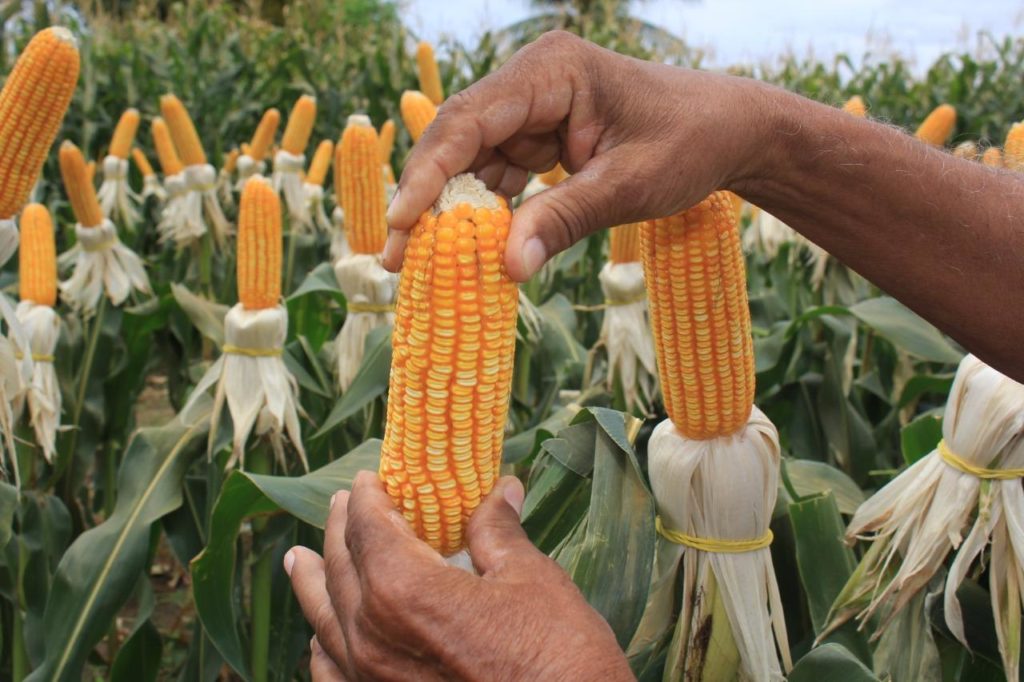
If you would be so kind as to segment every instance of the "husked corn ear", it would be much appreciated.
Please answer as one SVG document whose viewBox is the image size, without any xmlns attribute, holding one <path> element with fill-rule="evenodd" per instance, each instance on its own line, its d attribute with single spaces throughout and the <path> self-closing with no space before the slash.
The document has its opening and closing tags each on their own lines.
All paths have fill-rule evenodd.
<svg viewBox="0 0 1024 682">
<path fill-rule="evenodd" d="M 102 224 L 103 216 L 94 186 L 85 160 L 80 149 L 71 142 L 65 141 L 61 146 L 59 154 L 59 161 L 65 190 L 77 221 L 84 227 L 97 227 Z"/>
<path fill-rule="evenodd" d="M 383 165 L 390 165 L 394 145 L 396 129 L 394 121 L 389 118 L 380 128 L 378 140 L 380 153 L 380 163 Z"/>
<path fill-rule="evenodd" d="M 420 91 L 428 97 L 434 105 L 440 105 L 444 99 L 439 70 L 432 45 L 425 41 L 418 44 L 416 53 Z"/>
<path fill-rule="evenodd" d="M 846 112 L 857 117 L 864 118 L 867 114 L 867 108 L 862 98 L 858 95 L 854 95 L 846 101 L 842 108 Z"/>
<path fill-rule="evenodd" d="M 687 438 L 704 440 L 733 434 L 746 424 L 752 409 L 755 385 L 753 349 L 743 256 L 734 212 L 727 193 L 715 192 L 697 206 L 671 217 L 647 222 L 641 230 L 641 245 L 658 366 L 666 411 L 674 424 Z"/>
<path fill-rule="evenodd" d="M 132 158 L 141 175 L 145 178 L 155 175 L 153 167 L 143 151 L 137 147 L 132 149 Z"/>
<path fill-rule="evenodd" d="M 569 177 L 569 175 L 559 163 L 549 171 L 542 173 L 538 176 L 541 182 L 547 186 L 553 186 Z"/>
<path fill-rule="evenodd" d="M 1003 156 L 1001 150 L 997 147 L 988 147 L 982 155 L 982 162 L 987 166 L 998 168 L 1003 168 L 1004 166 Z"/>
<path fill-rule="evenodd" d="M 1003 160 L 1006 168 L 1016 171 L 1024 170 L 1024 122 L 1020 122 L 1012 125 L 1010 130 L 1007 135 L 1004 145 L 1003 152 Z"/>
<path fill-rule="evenodd" d="M 169 128 L 163 118 L 157 117 L 152 124 L 152 136 L 162 170 L 165 176 L 176 176 L 184 170 L 184 165 L 179 156 L 170 134 Z"/>
<path fill-rule="evenodd" d="M 95 160 L 91 160 L 86 163 L 86 177 L 89 184 L 94 184 L 95 175 L 97 164 Z"/>
<path fill-rule="evenodd" d="M 29 301 L 39 305 L 54 307 L 57 299 L 57 267 L 54 228 L 50 213 L 45 206 L 38 204 L 29 204 L 22 213 L 19 225 L 20 236 L 19 245 L 19 296 L 22 301 Z"/>
<path fill-rule="evenodd" d="M 135 139 L 140 121 L 140 115 L 137 109 L 132 108 L 125 111 L 122 115 L 114 131 L 108 154 L 121 159 L 127 159 Z"/>
<path fill-rule="evenodd" d="M 52 27 L 41 31 L 33 37 L 17 60 L 0 93 L 0 220 L 14 217 L 27 201 L 53 144 L 75 89 L 79 72 L 79 55 L 75 38 L 66 28 Z"/>
<path fill-rule="evenodd" d="M 643 223 L 631 223 L 611 228 L 609 239 L 610 243 L 609 254 L 609 261 L 614 264 L 637 262 L 641 261 L 640 244 L 640 230 Z"/>
<path fill-rule="evenodd" d="M 181 101 L 174 94 L 168 94 L 161 97 L 160 103 L 162 116 L 168 126 L 173 143 L 183 163 L 187 166 L 206 165 L 207 159 L 193 121 L 189 113 Z"/>
<path fill-rule="evenodd" d="M 224 171 L 229 174 L 233 174 L 237 167 L 237 162 L 241 152 L 237 147 L 228 152 L 225 158 L 223 168 Z"/>
<path fill-rule="evenodd" d="M 953 150 L 953 154 L 955 157 L 973 161 L 979 160 L 980 156 L 977 144 L 971 141 L 964 141 L 956 146 Z"/>
<path fill-rule="evenodd" d="M 421 539 L 446 556 L 463 548 L 467 520 L 493 486 L 499 474 L 504 428 L 509 405 L 518 303 L 517 287 L 504 270 L 504 254 L 511 216 L 506 204 L 471 175 L 462 175 L 450 180 L 433 210 L 423 214 L 410 235 L 400 281 L 393 337 L 393 354 L 386 428 L 381 454 L 380 475 L 392 499 Z"/>
<path fill-rule="evenodd" d="M 334 146 L 332 142 L 328 140 L 324 140 L 318 146 L 311 163 L 307 174 L 306 181 L 311 184 L 319 186 L 323 185 L 330 166 L 334 150 Z"/>
<path fill-rule="evenodd" d="M 943 147 L 955 128 L 957 115 L 955 108 L 948 104 L 942 104 L 934 109 L 919 126 L 915 134 L 918 139 L 934 146 Z"/>
<path fill-rule="evenodd" d="M 240 203 L 237 252 L 237 284 L 239 299 L 245 309 L 254 310 L 273 308 L 278 305 L 281 294 L 282 232 L 282 215 L 280 199 L 268 181 L 260 176 L 256 176 L 245 184 Z"/>
<path fill-rule="evenodd" d="M 270 108 L 264 114 L 248 146 L 243 146 L 243 153 L 245 153 L 256 162 L 262 161 L 266 156 L 275 138 L 280 123 L 281 115 L 279 110 L 275 108 Z"/>
<path fill-rule="evenodd" d="M 726 191 L 726 193 L 731 202 L 733 208 L 735 219 L 738 226 L 741 222 L 742 212 L 744 201 L 740 196 L 730 191 Z"/>
<path fill-rule="evenodd" d="M 382 252 L 387 237 L 385 189 L 379 161 L 379 150 L 377 134 L 368 117 L 354 114 L 349 119 L 341 139 L 336 176 L 340 174 L 340 202 L 345 214 L 345 230 L 352 253 L 359 254 L 374 254 Z"/>
<path fill-rule="evenodd" d="M 437 108 L 431 100 L 420 91 L 404 91 L 401 97 L 400 106 L 403 121 L 414 143 L 418 141 L 426 129 L 437 115 Z"/>
<path fill-rule="evenodd" d="M 317 107 L 315 98 L 304 94 L 296 102 L 289 117 L 282 141 L 281 148 L 286 152 L 293 155 L 303 155 L 309 142 L 315 122 Z"/>
</svg>

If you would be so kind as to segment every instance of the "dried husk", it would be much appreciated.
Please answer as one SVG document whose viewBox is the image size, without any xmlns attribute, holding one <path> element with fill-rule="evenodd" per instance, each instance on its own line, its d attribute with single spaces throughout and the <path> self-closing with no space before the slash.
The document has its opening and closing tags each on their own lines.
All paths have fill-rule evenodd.
<svg viewBox="0 0 1024 682">
<path fill-rule="evenodd" d="M 130 229 L 141 219 L 136 207 L 139 197 L 130 187 L 128 182 L 129 160 L 109 155 L 104 160 L 102 166 L 103 180 L 97 194 L 103 215 Z"/>
<path fill-rule="evenodd" d="M 303 180 L 301 174 L 305 166 L 305 156 L 291 154 L 281 149 L 274 157 L 274 170 L 272 178 L 273 187 L 279 194 L 283 195 L 293 230 L 304 233 L 312 232 L 314 227 L 309 208 Z"/>
<path fill-rule="evenodd" d="M 621 385 L 628 411 L 638 404 L 646 410 L 651 404 L 657 382 L 657 373 L 653 338 L 650 325 L 642 262 L 627 263 L 606 263 L 598 275 L 607 305 L 605 309 L 600 338 L 600 342 L 606 349 L 608 361 L 607 386 L 611 391 L 617 376 Z"/>
<path fill-rule="evenodd" d="M 76 224 L 77 239 L 74 268 L 71 278 L 59 284 L 62 299 L 75 311 L 87 317 L 94 313 L 101 296 L 105 293 L 114 305 L 121 305 L 133 289 L 145 294 L 151 294 L 150 283 L 141 259 L 119 240 L 113 224 L 108 218 L 99 227 L 84 227 Z"/>
<path fill-rule="evenodd" d="M 373 329 L 394 322 L 393 306 L 398 286 L 398 276 L 385 270 L 382 266 L 378 255 L 352 254 L 338 260 L 334 266 L 336 278 L 349 306 L 345 321 L 335 341 L 336 379 L 339 387 L 343 392 L 350 386 L 362 363 L 366 338 Z M 353 310 L 353 304 L 374 306 L 381 308 L 374 312 Z"/>
<path fill-rule="evenodd" d="M 28 338 L 28 348 L 22 347 L 13 339 L 17 355 L 32 357 L 32 372 L 27 381 L 23 378 L 13 406 L 14 415 L 19 416 L 27 404 L 29 415 L 29 421 L 46 461 L 52 463 L 54 458 L 56 435 L 60 425 L 62 398 L 53 360 L 60 334 L 60 320 L 53 308 L 28 301 L 21 301 L 16 308 L 16 314 L 23 327 Z"/>
<path fill-rule="evenodd" d="M 330 232 L 333 226 L 331 219 L 327 214 L 325 208 L 324 196 L 325 192 L 323 187 L 319 185 L 306 182 L 303 187 L 312 225 L 322 232 Z"/>
</svg>

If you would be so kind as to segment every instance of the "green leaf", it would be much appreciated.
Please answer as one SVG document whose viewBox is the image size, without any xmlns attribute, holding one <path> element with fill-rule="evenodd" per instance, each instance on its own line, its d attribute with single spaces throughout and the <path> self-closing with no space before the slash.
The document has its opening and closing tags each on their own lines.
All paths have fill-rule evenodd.
<svg viewBox="0 0 1024 682">
<path fill-rule="evenodd" d="M 367 337 L 363 362 L 353 382 L 335 405 L 322 426 L 313 437 L 314 440 L 327 435 L 349 418 L 361 410 L 372 401 L 385 393 L 388 387 L 392 355 L 391 335 L 393 330 L 389 324 L 374 329 Z"/>
<path fill-rule="evenodd" d="M 560 375 L 570 371 L 574 368 L 581 369 L 586 359 L 586 350 L 576 337 L 576 314 L 570 301 L 560 293 L 554 295 L 538 308 L 542 322 L 542 333 L 540 346 L 545 362 L 549 363 L 555 373 Z"/>
<path fill-rule="evenodd" d="M 235 470 L 226 480 L 214 507 L 207 547 L 190 564 L 196 607 L 204 628 L 214 645 L 230 666 L 247 681 L 251 678 L 247 640 L 236 590 L 237 540 L 243 520 L 248 516 L 269 514 L 283 510 L 311 525 L 322 528 L 325 524 L 330 498 L 337 490 L 349 489 L 357 472 L 363 470 L 377 470 L 381 441 L 375 440 L 364 443 L 343 457 L 309 474 L 299 477 L 257 475 Z"/>
<path fill-rule="evenodd" d="M 161 635 L 150 619 L 154 609 L 154 597 L 148 574 L 144 573 L 139 577 L 136 587 L 136 597 L 137 607 L 133 629 L 119 649 L 111 669 L 110 682 L 155 682 L 159 672 L 163 645 Z"/>
<path fill-rule="evenodd" d="M 325 292 L 333 294 L 341 300 L 345 300 L 338 284 L 331 262 L 326 262 L 319 265 L 307 274 L 301 285 L 285 299 L 289 302 L 311 294 Z"/>
<path fill-rule="evenodd" d="M 921 359 L 928 361 L 954 364 L 959 362 L 963 356 L 935 327 L 891 297 L 880 297 L 863 301 L 850 307 L 850 312 L 896 346 Z"/>
<path fill-rule="evenodd" d="M 224 345 L 224 319 L 229 309 L 228 306 L 210 301 L 194 294 L 181 284 L 171 283 L 171 290 L 175 300 L 202 335 L 214 342 L 218 348 Z"/>
<path fill-rule="evenodd" d="M 79 536 L 61 560 L 47 604 L 44 620 L 47 636 L 44 662 L 28 679 L 37 681 L 80 680 L 85 660 L 92 648 L 106 633 L 113 618 L 129 597 L 147 560 L 151 524 L 181 504 L 181 481 L 193 453 L 189 446 L 207 430 L 206 420 L 188 427 L 177 420 L 166 427 L 139 430 L 128 447 L 118 477 L 118 499 L 113 513 L 107 521 Z"/>
<path fill-rule="evenodd" d="M 942 420 L 941 416 L 932 412 L 928 412 L 918 416 L 900 430 L 900 441 L 903 458 L 909 466 L 935 449 L 942 438 Z"/>
<path fill-rule="evenodd" d="M 785 466 L 790 482 L 801 497 L 817 495 L 829 492 L 833 494 L 840 512 L 851 516 L 867 497 L 853 480 L 842 471 L 825 463 L 811 460 L 793 459 L 786 459 Z"/>
<path fill-rule="evenodd" d="M 851 653 L 842 646 L 832 643 L 828 643 L 814 649 L 796 663 L 788 678 L 789 682 L 878 682 L 878 678 Z"/>
<path fill-rule="evenodd" d="M 17 490 L 14 486 L 3 481 L 0 481 L 0 549 L 6 546 L 11 537 L 14 514 L 17 508 L 18 495 Z"/>
<path fill-rule="evenodd" d="M 567 406 L 560 409 L 536 426 L 521 432 L 505 440 L 503 447 L 503 463 L 512 464 L 523 460 L 530 456 L 542 442 L 559 432 L 569 424 L 579 411 L 579 406 Z"/>
</svg>

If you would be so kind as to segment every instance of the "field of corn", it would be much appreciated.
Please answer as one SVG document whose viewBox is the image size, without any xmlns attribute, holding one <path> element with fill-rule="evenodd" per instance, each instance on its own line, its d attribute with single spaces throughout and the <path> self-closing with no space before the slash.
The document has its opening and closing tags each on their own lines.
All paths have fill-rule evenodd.
<svg viewBox="0 0 1024 682">
<path fill-rule="evenodd" d="M 500 66 L 512 51 L 548 28 L 566 28 L 626 54 L 700 68 L 702 53 L 598 1 L 587 15 L 559 10 L 484 36 L 477 44 L 422 44 L 389 2 L 309 0 L 267 18 L 234 3 L 110 3 L 87 10 L 55 2 L 6 3 L 0 15 L 0 289 L 0 680 L 307 680 L 310 635 L 282 567 L 283 554 L 296 543 L 320 550 L 329 499 L 361 470 L 375 470 L 422 539 L 447 556 L 462 549 L 464 522 L 501 473 L 516 474 L 527 486 L 523 525 L 536 546 L 557 560 L 610 625 L 640 680 L 1018 680 L 1024 583 L 1024 388 L 988 368 L 919 317 L 766 213 L 723 191 L 682 214 L 589 237 L 561 254 L 517 290 L 500 265 L 510 213 L 523 197 L 501 199 L 460 177 L 417 228 L 400 278 L 380 267 L 386 205 L 408 152 L 446 98 Z M 955 154 L 1013 170 L 1024 168 L 1023 40 L 981 35 L 973 48 L 918 70 L 896 56 L 821 62 L 790 57 L 736 71 L 895 125 Z M 528 195 L 564 178 L 559 168 L 530 180 Z M 741 500 L 761 509 L 753 520 L 729 511 Z M 700 314 L 673 328 L 681 300 Z M 701 261 L 706 281 L 679 275 Z"/>
</svg>

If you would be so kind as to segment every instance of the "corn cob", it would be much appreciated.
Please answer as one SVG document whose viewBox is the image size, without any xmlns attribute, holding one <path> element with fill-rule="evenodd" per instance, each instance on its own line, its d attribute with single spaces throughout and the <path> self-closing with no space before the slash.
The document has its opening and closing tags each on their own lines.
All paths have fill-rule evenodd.
<svg viewBox="0 0 1024 682">
<path fill-rule="evenodd" d="M 854 95 L 843 105 L 842 110 L 857 117 L 864 118 L 867 114 L 867 109 L 866 105 L 861 97 L 857 95 Z"/>
<path fill-rule="evenodd" d="M 641 231 L 641 246 L 650 302 L 651 318 L 666 410 L 674 425 L 685 436 L 698 441 L 729 435 L 743 427 L 750 417 L 754 393 L 754 361 L 744 262 L 733 208 L 726 194 L 718 191 L 693 208 L 671 217 L 647 222 Z"/>
<path fill-rule="evenodd" d="M 987 166 L 997 168 L 1004 168 L 1003 156 L 1001 150 L 997 147 L 990 147 L 982 154 L 982 162 Z"/>
<path fill-rule="evenodd" d="M 380 163 L 383 165 L 390 165 L 394 146 L 396 128 L 393 120 L 389 119 L 380 128 L 378 140 L 380 153 Z"/>
<path fill-rule="evenodd" d="M 611 263 L 617 264 L 637 262 L 641 261 L 640 246 L 640 231 L 643 223 L 630 223 L 610 229 L 610 240 L 609 259 Z"/>
<path fill-rule="evenodd" d="M 87 228 L 100 226 L 104 220 L 96 192 L 92 183 L 85 160 L 79 148 L 66 140 L 61 146 L 59 154 L 60 167 L 65 188 L 75 216 L 79 224 Z"/>
<path fill-rule="evenodd" d="M 1024 170 L 1024 122 L 1020 122 L 1012 125 L 1004 143 L 1003 156 L 1005 167 L 1011 170 L 1018 171 Z"/>
<path fill-rule="evenodd" d="M 420 91 L 426 95 L 432 103 L 439 106 L 444 100 L 439 70 L 432 45 L 425 41 L 418 44 L 416 53 Z"/>
<path fill-rule="evenodd" d="M 165 176 L 175 176 L 184 171 L 184 165 L 179 156 L 170 134 L 169 128 L 163 118 L 157 117 L 152 124 L 152 134 L 160 165 Z"/>
<path fill-rule="evenodd" d="M 255 177 L 246 183 L 242 194 L 239 217 L 237 253 L 237 284 L 239 301 L 246 310 L 258 310 L 277 307 L 281 296 L 282 230 L 282 216 L 280 199 L 269 183 L 261 177 Z"/>
<path fill-rule="evenodd" d="M 19 296 L 22 301 L 29 301 L 38 305 L 53 307 L 56 303 L 57 295 L 57 267 L 54 228 L 50 214 L 46 207 L 39 204 L 30 204 L 23 211 L 20 222 L 19 268 Z"/>
<path fill-rule="evenodd" d="M 400 108 L 403 121 L 414 143 L 418 141 L 426 129 L 437 115 L 437 108 L 429 98 L 420 91 L 404 91 L 400 101 Z"/>
<path fill-rule="evenodd" d="M 957 115 L 955 110 L 950 104 L 942 104 L 934 109 L 919 126 L 915 134 L 918 139 L 934 146 L 943 147 L 955 128 Z"/>
<path fill-rule="evenodd" d="M 229 175 L 234 173 L 237 167 L 238 159 L 241 153 L 237 147 L 228 152 L 225 158 L 222 170 Z"/>
<path fill-rule="evenodd" d="M 97 164 L 95 160 L 91 160 L 86 163 L 86 172 L 85 176 L 90 184 L 94 184 L 95 175 L 97 167 Z"/>
<path fill-rule="evenodd" d="M 340 201 L 345 214 L 345 229 L 352 252 L 358 254 L 374 254 L 382 252 L 387 235 L 384 184 L 379 162 L 379 149 L 377 133 L 366 116 L 354 115 L 349 118 L 340 143 L 336 176 L 340 175 Z"/>
<path fill-rule="evenodd" d="M 243 146 L 243 152 L 256 162 L 262 161 L 266 156 L 274 140 L 281 118 L 280 110 L 271 107 L 264 114 L 248 146 Z"/>
<path fill-rule="evenodd" d="M 304 94 L 296 102 L 289 117 L 282 141 L 281 149 L 290 154 L 297 156 L 304 154 L 312 132 L 316 116 L 317 107 L 315 98 Z"/>
<path fill-rule="evenodd" d="M 154 169 L 143 151 L 136 147 L 131 150 L 132 158 L 141 175 L 145 178 L 155 175 Z"/>
<path fill-rule="evenodd" d="M 161 97 L 160 104 L 163 117 L 169 129 L 172 141 L 185 166 L 202 166 L 208 163 L 207 158 L 191 116 L 181 101 L 174 94 L 168 94 Z"/>
<path fill-rule="evenodd" d="M 46 157 L 52 146 L 76 86 L 79 70 L 77 44 L 72 34 L 64 28 L 53 27 L 43 30 L 34 36 L 16 62 L 0 94 L 0 219 L 12 218 L 24 205 L 37 180 Z"/>
<path fill-rule="evenodd" d="M 108 154 L 117 158 L 126 160 L 132 147 L 140 122 L 140 115 L 137 109 L 132 108 L 125 111 L 122 115 L 114 131 Z"/>
<path fill-rule="evenodd" d="M 419 537 L 446 556 L 463 548 L 466 522 L 498 478 L 510 392 L 518 302 L 517 287 L 504 270 L 504 253 L 511 217 L 506 204 L 470 175 L 459 176 L 450 181 L 434 208 L 423 215 L 412 231 L 401 276 L 393 338 L 394 353 L 386 429 L 379 472 L 388 492 Z"/>
<path fill-rule="evenodd" d="M 555 167 L 548 171 L 540 174 L 538 177 L 543 184 L 550 187 L 555 185 L 567 178 L 569 176 L 560 163 L 555 165 Z"/>
<path fill-rule="evenodd" d="M 323 185 L 329 169 L 334 150 L 334 146 L 332 142 L 328 140 L 324 140 L 318 146 L 310 165 L 306 180 L 308 184 L 319 186 Z"/>
</svg>

